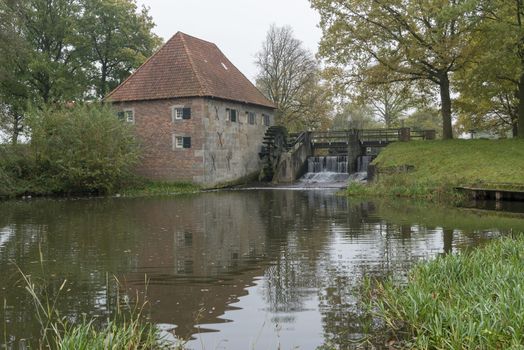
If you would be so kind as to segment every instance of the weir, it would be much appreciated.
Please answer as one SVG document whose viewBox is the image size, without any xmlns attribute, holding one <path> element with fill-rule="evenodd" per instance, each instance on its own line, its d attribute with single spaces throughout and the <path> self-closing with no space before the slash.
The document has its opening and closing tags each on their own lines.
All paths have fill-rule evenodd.
<svg viewBox="0 0 524 350">
<path fill-rule="evenodd" d="M 408 128 L 400 128 L 398 129 L 356 129 L 341 131 L 315 132 L 303 132 L 299 134 L 289 134 L 289 137 L 280 148 L 268 141 L 264 151 L 260 153 L 261 158 L 266 157 L 273 170 L 270 172 L 273 183 L 292 183 L 299 177 L 301 182 L 306 181 L 324 182 L 332 180 L 341 182 L 344 177 L 357 180 L 363 180 L 367 179 L 368 166 L 372 160 L 384 147 L 393 142 L 403 142 L 413 140 L 430 140 L 435 138 L 435 130 L 412 130 Z M 265 139 L 270 139 L 269 135 Z"/>
<path fill-rule="evenodd" d="M 349 177 L 348 168 L 348 157 L 344 155 L 340 156 L 310 156 L 307 160 L 307 168 L 308 172 L 299 179 L 300 184 L 306 187 L 316 186 L 321 187 L 342 187 L 346 184 Z"/>
</svg>

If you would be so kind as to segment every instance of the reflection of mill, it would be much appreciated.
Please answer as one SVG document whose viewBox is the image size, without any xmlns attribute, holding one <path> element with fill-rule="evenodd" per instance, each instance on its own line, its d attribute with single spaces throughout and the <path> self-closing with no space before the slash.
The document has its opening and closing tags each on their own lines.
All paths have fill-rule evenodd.
<svg viewBox="0 0 524 350">
<path fill-rule="evenodd" d="M 142 215 L 146 225 L 157 230 L 158 238 L 143 245 L 139 257 L 140 270 L 126 276 L 131 288 L 144 291 L 144 272 L 149 274 L 148 298 L 154 303 L 150 313 L 154 322 L 178 325 L 177 334 L 186 337 L 196 332 L 195 324 L 221 323 L 226 321 L 220 318 L 239 297 L 247 294 L 246 287 L 252 285 L 255 278 L 263 274 L 263 270 L 259 263 L 265 254 L 265 229 L 261 224 L 258 209 L 257 199 L 239 194 L 209 194 L 205 196 L 167 200 L 156 208 L 149 207 Z"/>
</svg>

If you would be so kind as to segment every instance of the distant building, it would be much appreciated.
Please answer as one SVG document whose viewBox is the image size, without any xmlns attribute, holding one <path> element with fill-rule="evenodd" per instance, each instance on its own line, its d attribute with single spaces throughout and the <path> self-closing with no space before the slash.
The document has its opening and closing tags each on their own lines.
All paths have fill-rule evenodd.
<svg viewBox="0 0 524 350">
<path fill-rule="evenodd" d="M 136 131 L 143 145 L 143 160 L 136 170 L 138 174 L 151 179 L 174 181 L 190 181 L 208 186 L 212 186 L 235 180 L 259 172 L 260 166 L 258 156 L 266 129 L 274 123 L 274 106 L 225 56 L 215 44 L 178 32 L 157 52 L 151 57 L 133 74 L 106 97 L 116 108 L 120 117 L 136 126 Z"/>
</svg>

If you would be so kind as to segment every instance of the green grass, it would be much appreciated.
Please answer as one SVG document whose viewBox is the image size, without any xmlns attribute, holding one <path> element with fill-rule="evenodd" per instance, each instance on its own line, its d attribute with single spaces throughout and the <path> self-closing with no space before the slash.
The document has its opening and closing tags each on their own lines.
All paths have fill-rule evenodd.
<svg viewBox="0 0 524 350">
<path fill-rule="evenodd" d="M 133 303 L 126 297 L 124 302 L 117 298 L 117 308 L 106 318 L 90 318 L 86 315 L 80 320 L 72 323 L 69 317 L 61 315 L 57 307 L 61 294 L 67 290 L 67 281 L 63 280 L 58 290 L 49 291 L 48 283 L 42 251 L 40 249 L 40 265 L 43 277 L 35 277 L 25 273 L 19 269 L 20 274 L 25 286 L 25 290 L 31 297 L 34 308 L 34 317 L 40 327 L 40 338 L 28 340 L 39 349 L 76 350 L 153 350 L 164 349 L 183 350 L 184 342 L 177 344 L 168 344 L 160 338 L 160 331 L 146 319 L 145 314 L 147 299 L 140 304 L 138 294 Z M 121 286 L 115 276 L 113 289 L 119 291 Z M 7 334 L 8 323 L 4 323 L 4 334 Z M 5 346 L 9 349 L 6 335 Z"/>
<path fill-rule="evenodd" d="M 138 183 L 126 187 L 120 191 L 120 194 L 129 197 L 151 196 L 154 195 L 168 195 L 190 193 L 194 193 L 200 191 L 201 187 L 197 185 L 191 183 L 181 182 L 172 182 L 150 181 L 146 181 Z"/>
<path fill-rule="evenodd" d="M 350 184 L 348 190 L 348 195 L 381 195 L 422 198 L 433 200 L 455 202 L 460 200 L 460 196 L 452 189 L 457 186 L 475 186 L 496 187 L 498 183 L 504 183 L 505 188 L 524 188 L 524 140 L 509 139 L 507 140 L 452 140 L 397 142 L 386 147 L 373 162 L 378 170 L 377 180 L 369 186 Z M 413 167 L 406 172 L 396 170 L 408 166 Z"/>
<path fill-rule="evenodd" d="M 407 284 L 402 285 L 391 281 L 371 283 L 369 289 L 371 298 L 369 304 L 371 308 L 390 331 L 398 337 L 397 344 L 404 348 L 429 349 L 524 349 L 524 278 L 524 237 L 516 238 L 504 238 L 493 242 L 482 248 L 458 255 L 448 255 L 419 265 L 411 271 Z"/>
</svg>

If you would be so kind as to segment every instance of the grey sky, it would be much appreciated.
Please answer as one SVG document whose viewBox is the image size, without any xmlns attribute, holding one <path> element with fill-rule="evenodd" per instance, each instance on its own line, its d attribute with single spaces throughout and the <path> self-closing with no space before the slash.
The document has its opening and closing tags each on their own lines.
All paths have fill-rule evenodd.
<svg viewBox="0 0 524 350">
<path fill-rule="evenodd" d="M 315 53 L 321 36 L 321 30 L 317 27 L 319 20 L 319 15 L 311 9 L 308 0 L 137 0 L 138 4 L 150 7 L 150 13 L 157 26 L 153 31 L 158 35 L 167 40 L 178 31 L 215 43 L 234 64 L 250 79 L 254 80 L 257 70 L 254 61 L 254 55 L 260 48 L 269 27 L 273 23 L 279 26 L 289 25 L 293 28 L 296 38 L 300 39 L 308 49 Z"/>
</svg>

